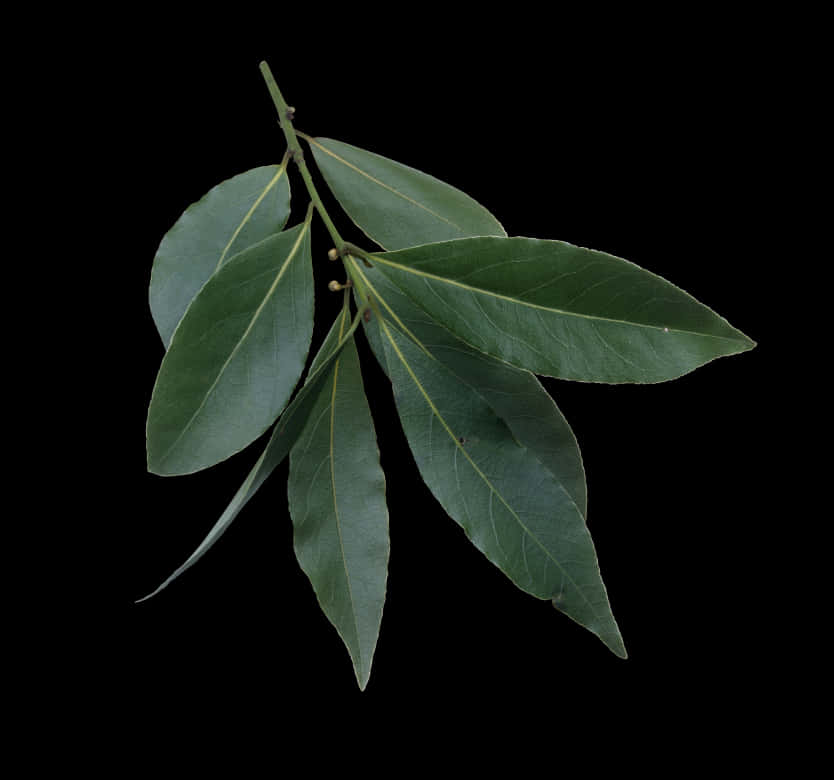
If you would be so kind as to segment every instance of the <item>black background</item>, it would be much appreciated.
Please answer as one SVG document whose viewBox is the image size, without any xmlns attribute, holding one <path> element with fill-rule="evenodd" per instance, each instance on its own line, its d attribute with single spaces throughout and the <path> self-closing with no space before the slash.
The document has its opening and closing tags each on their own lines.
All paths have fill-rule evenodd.
<svg viewBox="0 0 834 780">
<path fill-rule="evenodd" d="M 431 706 L 435 714 L 506 718 L 540 704 L 551 713 L 541 725 L 556 729 L 568 712 L 591 704 L 597 721 L 621 722 L 635 717 L 635 704 L 659 717 L 670 734 L 702 706 L 718 707 L 719 732 L 764 696 L 756 657 L 763 642 L 753 585 L 761 510 L 750 502 L 761 453 L 760 380 L 768 348 L 760 298 L 750 279 L 757 273 L 745 200 L 759 150 L 750 141 L 765 84 L 743 40 L 743 20 L 668 19 L 660 36 L 634 19 L 627 31 L 614 20 L 585 28 L 492 16 L 485 27 L 448 27 L 403 11 L 385 27 L 363 28 L 311 11 L 288 14 L 282 26 L 221 38 L 167 31 L 164 20 L 138 44 L 107 47 L 92 78 L 96 120 L 89 129 L 100 163 L 94 184 L 118 242 L 102 252 L 110 287 L 121 295 L 104 303 L 112 361 L 100 375 L 98 449 L 109 454 L 95 476 L 110 488 L 97 503 L 96 625 L 72 636 L 98 686 L 123 693 L 129 708 L 147 720 L 180 710 L 226 713 L 264 705 L 270 719 L 306 703 L 367 718 Z M 386 479 L 392 541 L 387 601 L 369 687 L 360 695 L 347 653 L 294 559 L 284 463 L 207 556 L 157 598 L 133 605 L 186 558 L 218 517 L 261 451 L 258 443 L 210 471 L 171 480 L 145 472 L 144 418 L 163 350 L 146 302 L 151 265 L 159 240 L 184 209 L 218 182 L 249 168 L 279 161 L 285 144 L 257 64 L 267 58 L 302 130 L 355 144 L 437 176 L 467 192 L 496 215 L 510 235 L 557 238 L 627 258 L 686 289 L 760 344 L 754 351 L 716 361 L 674 382 L 648 386 L 606 386 L 542 379 L 577 434 L 587 471 L 590 525 L 611 603 L 631 658 L 619 661 L 591 634 L 512 584 L 478 552 L 422 485 L 397 419 L 388 384 L 360 335 L 360 352 Z M 325 254 L 331 243 L 320 222 L 314 221 L 313 247 L 317 303 L 315 349 L 342 300 L 325 288 L 337 274 Z M 361 245 L 368 243 L 328 196 L 329 210 L 343 236 Z M 294 171 L 292 225 L 302 217 L 308 200 Z"/>
</svg>

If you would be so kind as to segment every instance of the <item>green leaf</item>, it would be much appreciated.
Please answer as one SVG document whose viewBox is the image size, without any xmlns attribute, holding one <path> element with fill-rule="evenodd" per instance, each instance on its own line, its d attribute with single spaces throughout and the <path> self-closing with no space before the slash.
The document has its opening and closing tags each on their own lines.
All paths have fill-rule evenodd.
<svg viewBox="0 0 834 780">
<path fill-rule="evenodd" d="M 621 258 L 558 241 L 492 237 L 464 239 L 432 244 L 373 256 L 374 269 L 368 275 L 383 274 L 426 313 L 470 346 L 509 363 L 537 373 L 573 380 L 618 383 L 651 383 L 674 379 L 713 359 L 751 349 L 755 343 L 693 297 L 661 278 Z"/>
<path fill-rule="evenodd" d="M 235 256 L 205 284 L 178 325 L 160 369 L 150 403 L 147 426 L 148 469 L 156 474 L 170 475 L 190 473 L 215 464 L 244 448 L 268 428 L 285 406 L 301 374 L 311 341 L 313 320 L 313 283 L 309 234 L 311 211 L 305 223 L 270 237 Z"/>
<path fill-rule="evenodd" d="M 587 497 L 585 475 L 578 444 L 572 430 L 548 393 L 531 373 L 495 359 L 469 347 L 431 319 L 384 276 L 377 274 L 372 284 L 358 264 L 354 264 L 351 271 L 361 278 L 386 315 L 394 319 L 430 354 L 483 398 L 508 427 L 519 444 L 530 449 L 561 483 L 574 500 L 582 514 L 586 515 Z M 387 372 L 386 358 L 377 327 L 367 323 L 365 331 L 372 348 L 383 370 Z"/>
<path fill-rule="evenodd" d="M 330 188 L 348 215 L 366 235 L 381 246 L 394 249 L 468 236 L 506 236 L 503 227 L 486 209 L 464 193 L 429 175 L 381 156 L 341 142 L 326 138 L 311 138 L 304 136 L 310 144 L 316 162 Z"/>
<path fill-rule="evenodd" d="M 150 286 L 150 306 L 153 317 L 166 348 L 177 325 L 191 301 L 206 281 L 227 261 L 241 251 L 282 230 L 289 216 L 290 194 L 288 178 L 285 174 L 285 166 L 270 165 L 249 170 L 222 182 L 209 191 L 201 200 L 189 206 L 163 238 L 153 262 Z"/>
<path fill-rule="evenodd" d="M 598 636 L 617 656 L 627 655 L 602 582 L 593 545 L 581 512 L 565 488 L 528 448 L 519 446 L 511 432 L 480 395 L 386 320 L 378 322 L 401 422 L 422 478 L 446 511 L 463 529 L 472 542 L 521 589 L 541 599 L 550 599 L 557 608 Z"/>
<path fill-rule="evenodd" d="M 309 374 L 302 388 L 281 416 L 264 451 L 223 513 L 202 542 L 183 564 L 174 571 L 160 586 L 137 602 L 146 600 L 157 594 L 198 561 L 223 534 L 249 500 L 286 456 L 302 431 L 327 378 L 331 375 L 336 359 L 347 342 L 352 338 L 359 321 L 359 317 L 339 341 L 339 333 L 343 331 L 342 316 L 335 321 L 315 358 Z"/>
<path fill-rule="evenodd" d="M 365 396 L 355 344 L 351 341 L 340 354 L 311 413 L 304 431 L 291 451 L 288 490 L 290 510 L 294 527 L 294 546 L 299 563 L 311 582 L 321 607 L 347 646 L 360 688 L 367 686 L 379 630 L 385 596 L 389 551 L 388 516 L 385 500 L 385 479 L 381 468 L 373 423 Z M 347 306 L 341 324 L 347 321 Z"/>
</svg>

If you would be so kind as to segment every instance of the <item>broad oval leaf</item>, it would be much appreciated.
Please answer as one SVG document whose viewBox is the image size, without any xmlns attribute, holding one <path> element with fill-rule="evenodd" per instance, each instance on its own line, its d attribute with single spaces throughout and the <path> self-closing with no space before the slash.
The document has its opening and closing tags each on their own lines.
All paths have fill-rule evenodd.
<svg viewBox="0 0 834 780">
<path fill-rule="evenodd" d="M 326 380 L 332 372 L 336 359 L 353 335 L 359 322 L 359 316 L 339 341 L 339 335 L 344 330 L 341 314 L 335 321 L 315 357 L 304 385 L 281 416 L 263 452 L 223 513 L 194 552 L 156 589 L 136 602 L 145 601 L 166 588 L 181 574 L 200 560 L 223 534 L 269 476 L 282 462 L 301 433 Z"/>
<path fill-rule="evenodd" d="M 356 347 L 352 340 L 340 354 L 317 400 L 304 431 L 291 451 L 288 487 L 289 505 L 294 528 L 294 547 L 299 564 L 310 580 L 322 609 L 342 638 L 350 654 L 359 686 L 363 690 L 367 684 L 379 631 L 385 597 L 389 551 L 388 516 L 385 500 L 385 479 L 381 468 L 373 423 L 364 392 Z M 347 307 L 344 312 L 343 327 L 347 321 Z"/>
<path fill-rule="evenodd" d="M 348 215 L 365 234 L 382 247 L 394 249 L 467 236 L 506 236 L 503 227 L 485 208 L 463 192 L 427 174 L 392 160 L 345 143 L 326 138 L 312 138 L 305 136 L 311 147 L 316 162 L 331 190 Z"/>
<path fill-rule="evenodd" d="M 302 372 L 313 333 L 313 281 L 309 238 L 310 214 L 303 224 L 268 238 L 237 255 L 205 284 L 178 325 L 160 369 L 149 406 L 147 429 L 148 469 L 161 475 L 186 474 L 211 466 L 244 448 L 267 429 L 283 409 Z"/>
<path fill-rule="evenodd" d="M 395 320 L 422 349 L 436 359 L 483 398 L 508 427 L 520 445 L 529 448 L 567 490 L 585 517 L 587 498 L 585 474 L 578 444 L 572 430 L 551 397 L 533 374 L 490 357 L 470 347 L 455 337 L 445 328 L 432 320 L 384 276 L 377 274 L 372 284 L 356 261 L 351 261 L 353 273 L 360 277 L 387 316 Z M 386 359 L 378 328 L 369 324 L 364 328 L 370 344 L 383 370 L 387 372 Z"/>
<path fill-rule="evenodd" d="M 268 165 L 247 171 L 222 182 L 209 191 L 202 199 L 188 207 L 163 238 L 153 262 L 149 293 L 151 312 L 166 349 L 177 325 L 191 301 L 205 282 L 227 261 L 241 251 L 282 230 L 288 219 L 290 208 L 290 191 L 285 166 Z"/>
<path fill-rule="evenodd" d="M 385 275 L 417 305 L 464 342 L 492 356 L 536 373 L 573 380 L 615 383 L 652 383 L 674 379 L 713 359 L 751 349 L 755 343 L 706 306 L 662 278 L 621 258 L 558 241 L 523 238 L 469 238 L 374 255 L 373 273 Z"/>
<path fill-rule="evenodd" d="M 352 338 L 359 321 L 358 317 L 340 341 L 338 336 L 343 330 L 341 315 L 335 322 L 315 357 L 309 374 L 302 388 L 284 412 L 276 425 L 265 449 L 219 519 L 193 553 L 156 589 L 136 602 L 144 601 L 156 595 L 192 566 L 211 548 L 227 529 L 249 500 L 286 456 L 302 431 L 319 394 L 331 373 L 337 357 L 348 340 Z"/>
<path fill-rule="evenodd" d="M 564 487 L 528 448 L 519 446 L 510 431 L 480 395 L 384 319 L 379 326 L 400 419 L 421 476 L 447 513 L 460 524 L 471 541 L 522 590 L 543 599 L 550 599 L 555 607 L 598 636 L 615 655 L 626 657 L 625 648 L 611 610 L 599 570 L 595 551 L 581 512 Z"/>
</svg>

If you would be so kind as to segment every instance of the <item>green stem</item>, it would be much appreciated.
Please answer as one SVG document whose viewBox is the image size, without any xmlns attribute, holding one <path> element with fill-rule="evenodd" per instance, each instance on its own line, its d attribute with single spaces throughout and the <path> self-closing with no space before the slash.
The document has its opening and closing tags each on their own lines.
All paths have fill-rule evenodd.
<svg viewBox="0 0 834 780">
<path fill-rule="evenodd" d="M 342 249 L 342 253 L 357 256 L 362 259 L 363 263 L 368 267 L 373 267 L 369 260 L 374 259 L 372 255 L 353 244 L 349 242 L 344 242 Z"/>
<path fill-rule="evenodd" d="M 346 270 L 353 283 L 353 285 L 359 299 L 367 304 L 371 300 L 366 286 L 358 273 L 354 273 L 351 267 L 352 263 L 355 262 L 351 254 L 345 255 L 345 264 Z"/>
<path fill-rule="evenodd" d="M 344 244 L 335 226 L 329 216 L 319 196 L 304 158 L 292 121 L 293 112 L 284 99 L 268 65 L 265 61 L 260 63 L 260 69 L 265 80 L 278 113 L 280 125 L 286 138 L 289 152 L 295 162 L 304 181 L 310 197 L 336 246 L 340 252 Z"/>
<path fill-rule="evenodd" d="M 346 256 L 347 262 L 345 264 L 349 275 L 353 281 L 354 288 L 360 301 L 364 302 L 366 308 L 369 307 L 380 320 L 384 319 L 383 313 L 379 308 L 375 299 L 368 289 L 368 285 L 365 284 L 366 280 L 354 257 L 349 254 Z"/>
</svg>

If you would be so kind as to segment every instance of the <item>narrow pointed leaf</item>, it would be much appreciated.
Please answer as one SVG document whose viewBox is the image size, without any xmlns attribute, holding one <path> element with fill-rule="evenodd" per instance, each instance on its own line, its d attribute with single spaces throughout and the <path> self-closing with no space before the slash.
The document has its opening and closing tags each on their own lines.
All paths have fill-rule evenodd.
<svg viewBox="0 0 834 780">
<path fill-rule="evenodd" d="M 191 301 L 205 282 L 228 260 L 241 251 L 282 230 L 289 216 L 290 192 L 285 166 L 270 165 L 249 170 L 222 182 L 209 191 L 201 200 L 189 206 L 163 238 L 153 262 L 149 293 L 151 312 L 166 348 L 177 325 Z"/>
<path fill-rule="evenodd" d="M 479 394 L 508 427 L 519 444 L 530 449 L 562 484 L 573 499 L 582 514 L 586 515 L 587 497 L 585 475 L 579 448 L 573 432 L 551 397 L 533 374 L 490 357 L 470 347 L 452 335 L 449 331 L 432 320 L 384 276 L 377 274 L 371 284 L 362 267 L 354 263 L 352 271 L 360 276 L 387 316 L 395 318 L 423 349 Z M 378 327 L 371 322 L 364 327 L 371 346 L 383 370 L 387 372 L 387 363 Z"/>
<path fill-rule="evenodd" d="M 431 317 L 469 345 L 492 356 L 536 373 L 574 380 L 616 383 L 651 383 L 674 379 L 713 359 L 751 349 L 755 343 L 693 297 L 661 278 L 621 258 L 561 242 L 524 238 L 470 238 L 421 246 L 375 256 L 373 273 L 385 275 Z"/>
<path fill-rule="evenodd" d="M 400 419 L 422 477 L 447 513 L 460 524 L 471 541 L 522 590 L 543 599 L 549 599 L 560 610 L 598 636 L 613 653 L 625 658 L 625 648 L 609 605 L 592 542 L 579 508 L 565 489 L 531 451 L 519 445 L 506 425 L 476 392 L 384 319 L 379 325 Z"/>
<path fill-rule="evenodd" d="M 381 468 L 373 423 L 365 396 L 355 344 L 351 342 L 342 351 L 319 396 L 303 433 L 291 451 L 288 491 L 296 555 L 303 570 L 309 577 L 321 607 L 347 646 L 360 688 L 367 686 L 379 630 L 385 596 L 389 552 L 388 517 L 385 501 L 385 479 Z"/>
<path fill-rule="evenodd" d="M 264 451 L 223 513 L 204 539 L 187 560 L 170 575 L 160 586 L 137 602 L 144 601 L 156 595 L 192 566 L 215 544 L 251 498 L 288 453 L 302 431 L 319 394 L 331 372 L 337 358 L 345 344 L 351 339 L 359 321 L 358 317 L 340 342 L 339 333 L 343 330 L 340 316 L 335 322 L 315 357 L 309 374 L 302 388 L 281 416 Z"/>
<path fill-rule="evenodd" d="M 348 215 L 365 234 L 382 247 L 394 249 L 468 236 L 506 236 L 503 227 L 486 209 L 464 193 L 429 175 L 389 159 L 345 143 L 326 138 L 308 138 L 316 162 L 330 188 Z"/>
<path fill-rule="evenodd" d="M 313 315 L 313 287 L 308 218 L 302 225 L 268 238 L 237 255 L 205 284 L 178 325 L 160 369 L 150 403 L 147 427 L 148 469 L 160 475 L 186 474 L 211 466 L 244 448 L 267 429 L 283 410 L 302 372 L 312 335 Z"/>
</svg>

